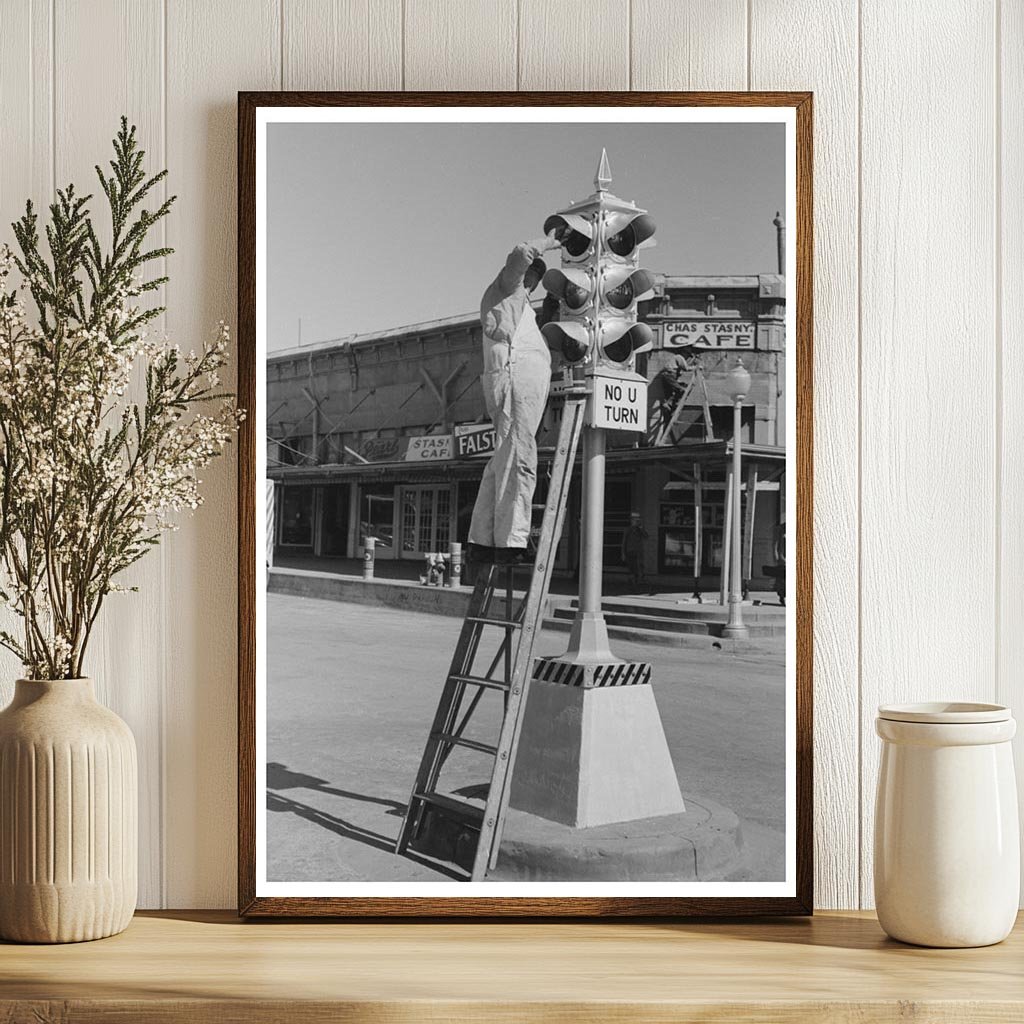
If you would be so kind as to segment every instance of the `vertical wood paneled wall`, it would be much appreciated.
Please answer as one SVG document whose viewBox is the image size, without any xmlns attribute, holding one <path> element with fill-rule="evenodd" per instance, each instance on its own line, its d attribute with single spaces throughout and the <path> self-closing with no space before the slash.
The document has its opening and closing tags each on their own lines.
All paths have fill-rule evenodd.
<svg viewBox="0 0 1024 1024">
<path fill-rule="evenodd" d="M 0 0 L 0 225 L 11 222 L 28 196 L 43 204 L 60 183 L 87 185 L 123 111 L 136 123 L 154 166 L 168 165 L 178 202 L 164 228 L 171 279 L 163 328 L 187 345 L 235 314 L 235 92 L 240 89 L 809 89 L 815 92 L 816 236 L 816 632 L 816 887 L 819 907 L 871 906 L 872 805 L 877 753 L 872 717 L 879 702 L 948 696 L 1024 704 L 1024 144 L 1024 4 L 1017 0 L 633 0 Z M 142 777 L 141 904 L 150 907 L 232 907 L 235 875 L 235 467 L 230 456 L 206 474 L 205 506 L 131 575 L 141 594 L 110 601 L 91 666 L 103 698 L 129 721 L 138 739 Z M 0 698 L 6 702 L 18 666 L 0 662 Z"/>
</svg>

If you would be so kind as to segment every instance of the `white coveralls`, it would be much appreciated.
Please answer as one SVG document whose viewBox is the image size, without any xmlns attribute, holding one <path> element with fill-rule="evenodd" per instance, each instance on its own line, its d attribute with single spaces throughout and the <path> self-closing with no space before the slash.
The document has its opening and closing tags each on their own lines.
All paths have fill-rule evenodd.
<svg viewBox="0 0 1024 1024">
<path fill-rule="evenodd" d="M 525 243 L 517 246 L 508 256 L 503 270 L 486 290 L 481 303 L 481 321 L 483 329 L 483 372 L 481 380 L 486 406 L 495 429 L 495 450 L 485 469 L 473 512 L 469 534 L 469 543 L 496 548 L 526 548 L 531 528 L 531 506 L 536 480 L 537 452 L 535 436 L 543 415 L 549 389 L 551 355 L 539 329 L 524 283 L 524 275 L 540 252 L 539 248 Z"/>
</svg>

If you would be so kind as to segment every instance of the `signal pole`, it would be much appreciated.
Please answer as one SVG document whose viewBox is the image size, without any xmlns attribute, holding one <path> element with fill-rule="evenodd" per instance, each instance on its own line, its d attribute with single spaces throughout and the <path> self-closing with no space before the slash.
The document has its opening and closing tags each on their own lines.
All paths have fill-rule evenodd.
<svg viewBox="0 0 1024 1024">
<path fill-rule="evenodd" d="M 557 231 L 562 245 L 562 268 L 547 271 L 542 283 L 560 301 L 559 318 L 541 329 L 550 346 L 560 349 L 575 378 L 584 377 L 590 390 L 583 439 L 583 479 L 580 583 L 578 607 L 565 653 L 536 661 L 523 721 L 519 752 L 511 785 L 511 806 L 545 818 L 580 828 L 681 813 L 685 808 L 650 682 L 651 664 L 621 660 L 611 652 L 602 606 L 606 429 L 645 432 L 647 380 L 635 371 L 635 354 L 653 344 L 651 328 L 638 321 L 637 301 L 653 293 L 653 275 L 639 267 L 639 247 L 655 233 L 654 221 L 645 210 L 610 193 L 611 175 L 606 152 L 602 152 L 591 195 L 546 219 L 543 233 Z"/>
<path fill-rule="evenodd" d="M 607 628 L 602 608 L 604 507 L 606 438 L 603 428 L 586 427 L 584 431 L 583 448 L 581 566 L 578 607 L 572 630 L 566 655 L 580 662 L 608 662 L 616 660 L 610 649 Z"/>
<path fill-rule="evenodd" d="M 603 567 L 604 496 L 606 425 L 641 431 L 646 427 L 646 380 L 635 372 L 635 353 L 651 346 L 653 332 L 637 319 L 637 302 L 652 292 L 653 276 L 639 268 L 639 247 L 655 233 L 654 221 L 644 210 L 609 193 L 612 179 L 607 154 L 603 149 L 594 181 L 595 193 L 546 220 L 543 230 L 559 229 L 563 243 L 563 268 L 546 273 L 543 285 L 560 300 L 560 318 L 541 329 L 551 344 L 559 346 L 566 361 L 583 373 L 591 388 L 583 455 L 583 488 L 579 602 L 565 658 L 581 664 L 614 662 L 601 607 Z"/>
</svg>

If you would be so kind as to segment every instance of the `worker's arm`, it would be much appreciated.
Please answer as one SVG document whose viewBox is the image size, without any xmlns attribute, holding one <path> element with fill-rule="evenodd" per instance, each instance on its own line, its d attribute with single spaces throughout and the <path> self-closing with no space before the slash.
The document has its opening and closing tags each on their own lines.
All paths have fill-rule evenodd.
<svg viewBox="0 0 1024 1024">
<path fill-rule="evenodd" d="M 559 300 L 553 295 L 548 293 L 545 297 L 540 311 L 536 318 L 538 326 L 541 327 L 550 322 L 557 320 L 559 314 L 560 308 Z"/>
<path fill-rule="evenodd" d="M 499 276 L 499 283 L 504 294 L 510 294 L 523 284 L 524 276 L 534 260 L 550 249 L 559 248 L 561 244 L 556 237 L 556 233 L 553 229 L 548 235 L 543 238 L 519 244 L 509 253 L 504 267 Z"/>
<path fill-rule="evenodd" d="M 535 251 L 530 243 L 520 243 L 508 254 L 505 265 L 499 276 L 499 283 L 504 294 L 511 294 L 522 284 L 526 272 L 535 257 Z"/>
</svg>

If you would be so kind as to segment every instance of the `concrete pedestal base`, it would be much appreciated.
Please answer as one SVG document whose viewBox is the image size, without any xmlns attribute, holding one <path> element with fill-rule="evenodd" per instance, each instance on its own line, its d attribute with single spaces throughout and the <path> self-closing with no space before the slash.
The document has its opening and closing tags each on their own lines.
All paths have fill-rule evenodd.
<svg viewBox="0 0 1024 1024">
<path fill-rule="evenodd" d="M 651 686 L 649 664 L 622 662 L 584 666 L 559 659 L 540 659 L 528 695 L 510 793 L 510 807 L 580 829 L 685 812 L 685 807 Z"/>
</svg>

